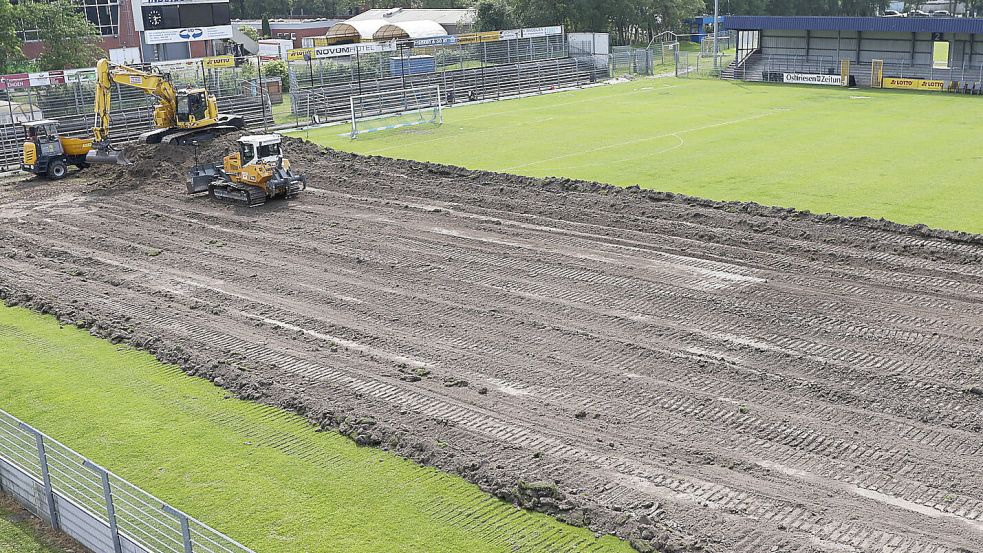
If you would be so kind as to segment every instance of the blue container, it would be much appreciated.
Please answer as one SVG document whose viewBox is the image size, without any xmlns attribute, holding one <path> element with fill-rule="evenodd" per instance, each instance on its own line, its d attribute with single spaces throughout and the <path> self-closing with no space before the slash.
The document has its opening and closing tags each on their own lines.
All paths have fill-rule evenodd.
<svg viewBox="0 0 983 553">
<path fill-rule="evenodd" d="M 436 71 L 436 59 L 432 56 L 419 55 L 415 56 L 408 56 L 403 58 L 395 57 L 391 57 L 391 75 L 396 76 L 432 73 Z"/>
</svg>

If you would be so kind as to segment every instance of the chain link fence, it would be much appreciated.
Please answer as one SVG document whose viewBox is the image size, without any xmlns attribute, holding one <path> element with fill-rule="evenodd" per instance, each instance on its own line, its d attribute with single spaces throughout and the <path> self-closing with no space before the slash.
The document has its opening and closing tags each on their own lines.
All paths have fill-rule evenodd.
<svg viewBox="0 0 983 553">
<path fill-rule="evenodd" d="M 201 522 L 170 506 L 136 486 L 109 472 L 67 447 L 0 409 L 0 493 L 6 493 L 48 524 L 70 536 L 89 550 L 98 553 L 253 553 L 250 549 Z"/>
</svg>

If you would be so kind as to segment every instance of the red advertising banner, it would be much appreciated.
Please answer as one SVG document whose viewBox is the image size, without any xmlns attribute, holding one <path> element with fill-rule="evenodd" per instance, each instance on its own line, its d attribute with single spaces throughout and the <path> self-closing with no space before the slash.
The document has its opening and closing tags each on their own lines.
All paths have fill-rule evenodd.
<svg viewBox="0 0 983 553">
<path fill-rule="evenodd" d="M 30 86 L 30 75 L 26 73 L 20 73 L 18 74 L 0 75 L 0 90 L 5 90 L 8 88 L 25 88 Z"/>
</svg>

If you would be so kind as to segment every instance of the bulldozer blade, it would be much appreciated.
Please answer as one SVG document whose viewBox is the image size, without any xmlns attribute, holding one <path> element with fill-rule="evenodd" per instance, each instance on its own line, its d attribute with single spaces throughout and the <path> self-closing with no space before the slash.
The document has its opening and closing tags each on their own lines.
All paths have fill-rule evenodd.
<svg viewBox="0 0 983 553">
<path fill-rule="evenodd" d="M 91 164 L 104 164 L 131 165 L 132 163 L 127 157 L 124 150 L 111 149 L 98 149 L 90 150 L 86 155 L 85 162 Z"/>
<path fill-rule="evenodd" d="M 218 172 L 216 168 L 212 167 L 199 167 L 192 170 L 187 173 L 187 189 L 189 194 L 195 194 L 209 192 L 210 185 L 218 176 Z"/>
</svg>

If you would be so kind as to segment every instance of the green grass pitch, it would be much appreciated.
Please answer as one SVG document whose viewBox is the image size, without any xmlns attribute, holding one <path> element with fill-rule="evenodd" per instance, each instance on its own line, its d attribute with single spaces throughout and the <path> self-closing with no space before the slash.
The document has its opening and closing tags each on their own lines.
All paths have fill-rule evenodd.
<svg viewBox="0 0 983 553">
<path fill-rule="evenodd" d="M 597 539 L 591 532 L 560 523 L 549 516 L 522 511 L 484 493 L 461 478 L 418 465 L 377 449 L 357 447 L 351 440 L 333 432 L 316 432 L 300 418 L 277 409 L 226 397 L 226 392 L 204 380 L 188 377 L 177 368 L 160 364 L 151 355 L 92 337 L 73 327 L 61 328 L 54 318 L 0 305 L 0 406 L 114 472 L 259 552 L 303 553 L 328 551 L 361 552 L 551 552 L 629 553 L 631 547 L 611 536 Z M 0 524 L 0 552 L 6 531 Z"/>
<path fill-rule="evenodd" d="M 979 131 L 983 102 L 979 97 L 931 93 L 663 78 L 638 80 L 631 83 L 446 109 L 442 128 L 419 126 L 400 130 L 361 135 L 356 141 L 339 136 L 347 127 L 335 126 L 293 133 L 325 145 L 354 152 L 430 161 L 538 177 L 560 176 L 676 192 L 719 200 L 739 200 L 839 215 L 881 217 L 903 223 L 983 233 L 983 157 Z"/>
<path fill-rule="evenodd" d="M 52 543 L 48 536 L 43 535 L 30 523 L 22 518 L 25 512 L 16 507 L 13 501 L 8 501 L 4 498 L 0 498 L 0 553 L 63 553 L 63 550 Z"/>
</svg>

